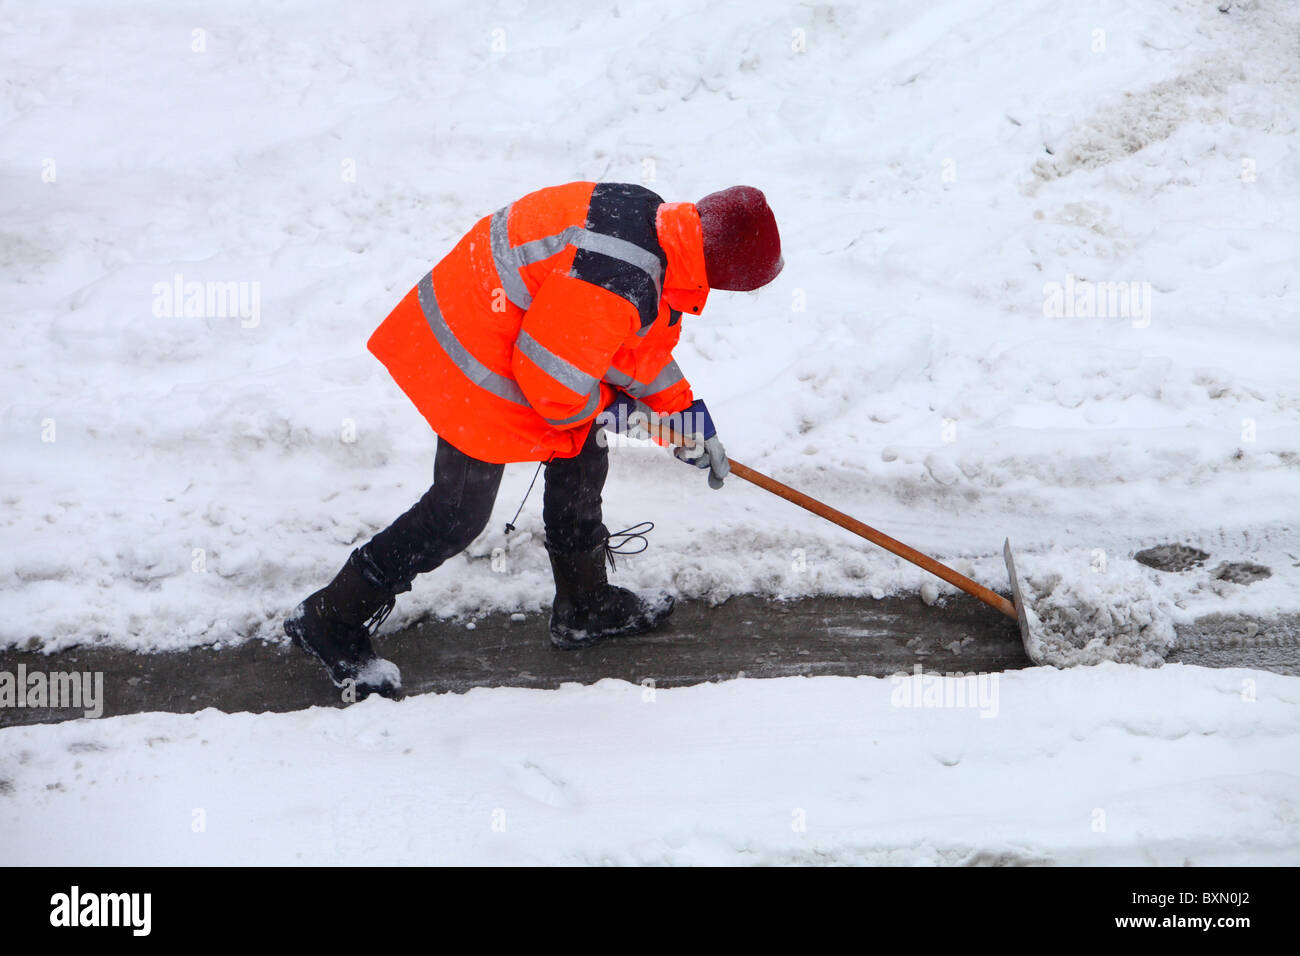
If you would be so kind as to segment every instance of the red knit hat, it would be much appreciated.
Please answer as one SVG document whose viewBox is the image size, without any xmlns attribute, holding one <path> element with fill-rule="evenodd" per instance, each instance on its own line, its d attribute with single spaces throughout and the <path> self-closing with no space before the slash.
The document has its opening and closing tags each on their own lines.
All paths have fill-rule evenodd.
<svg viewBox="0 0 1300 956">
<path fill-rule="evenodd" d="M 695 204 L 701 223 L 708 283 L 711 288 L 732 291 L 752 291 L 772 281 L 783 268 L 779 234 L 774 216 L 762 191 L 749 186 L 733 186 L 704 197 Z"/>
</svg>

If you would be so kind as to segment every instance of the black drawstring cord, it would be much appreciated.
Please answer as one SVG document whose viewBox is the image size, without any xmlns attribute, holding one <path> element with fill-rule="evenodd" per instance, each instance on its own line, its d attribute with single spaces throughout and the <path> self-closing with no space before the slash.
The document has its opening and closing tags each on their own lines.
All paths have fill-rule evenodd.
<svg viewBox="0 0 1300 956">
<path fill-rule="evenodd" d="M 395 597 L 388 600 L 371 615 L 366 621 L 364 625 L 371 635 L 375 634 L 395 607 Z"/>
<path fill-rule="evenodd" d="M 537 478 L 545 462 L 539 461 L 537 468 L 525 494 L 513 519 L 505 524 L 505 531 L 507 535 L 515 529 L 514 520 L 516 522 L 529 496 Z"/>
<path fill-rule="evenodd" d="M 643 521 L 624 530 L 607 534 L 602 544 L 611 570 L 616 570 L 615 555 L 632 555 L 644 552 L 648 547 L 647 535 L 654 527 L 653 521 Z M 513 519 L 504 526 L 507 534 L 515 530 L 515 524 L 528 498 L 545 462 L 543 460 L 538 466 Z M 379 619 L 379 624 L 391 609 L 390 606 Z M 639 541 L 640 547 L 632 548 Z M 618 543 L 611 544 L 616 538 Z"/>
<path fill-rule="evenodd" d="M 643 521 L 627 529 L 607 534 L 604 542 L 605 554 L 611 570 L 616 570 L 615 555 L 632 555 L 644 552 L 648 547 L 648 541 L 646 536 L 654 527 L 654 523 L 650 521 Z M 639 541 L 640 547 L 629 551 L 629 545 Z M 621 539 L 617 544 L 610 544 L 616 538 Z"/>
</svg>

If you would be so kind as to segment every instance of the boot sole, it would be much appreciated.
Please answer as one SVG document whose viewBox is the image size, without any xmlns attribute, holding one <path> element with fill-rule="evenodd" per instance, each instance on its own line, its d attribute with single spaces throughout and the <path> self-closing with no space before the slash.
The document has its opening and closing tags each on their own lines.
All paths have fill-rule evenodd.
<svg viewBox="0 0 1300 956">
<path fill-rule="evenodd" d="M 671 614 L 675 607 L 675 599 L 669 598 L 669 602 L 665 610 L 657 617 L 651 619 L 641 625 L 627 629 L 619 629 L 596 633 L 581 639 L 576 639 L 557 634 L 552 628 L 550 632 L 552 646 L 559 650 L 576 650 L 592 646 L 612 638 L 632 636 L 653 630 L 663 623 Z"/>
</svg>

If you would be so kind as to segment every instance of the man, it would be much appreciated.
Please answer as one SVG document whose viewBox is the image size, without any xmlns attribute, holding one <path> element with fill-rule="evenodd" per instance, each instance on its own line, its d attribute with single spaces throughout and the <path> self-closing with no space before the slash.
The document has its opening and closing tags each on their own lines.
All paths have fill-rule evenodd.
<svg viewBox="0 0 1300 956">
<path fill-rule="evenodd" d="M 625 413 L 632 402 L 661 415 L 679 413 L 678 430 L 692 439 L 692 449 L 677 448 L 677 457 L 708 471 L 709 486 L 719 488 L 730 468 L 709 414 L 672 358 L 684 313 L 700 314 L 710 289 L 751 291 L 771 282 L 783 267 L 776 221 L 760 190 L 738 185 L 691 203 L 668 203 L 646 188 L 630 184 L 578 182 L 536 191 L 484 218 L 408 293 L 367 343 L 439 436 L 433 485 L 417 504 L 352 554 L 333 581 L 301 604 L 283 626 L 293 642 L 322 661 L 338 687 L 352 681 L 359 699 L 373 692 L 397 697 L 401 678 L 394 664 L 376 656 L 370 638 L 416 575 L 430 571 L 471 544 L 489 520 L 505 462 L 545 461 L 543 523 L 556 589 L 550 624 L 552 643 L 565 649 L 654 628 L 673 610 L 670 595 L 641 596 L 609 584 L 604 570 L 609 533 L 602 521 L 601 493 L 608 469 L 607 451 L 595 418 L 613 405 Z"/>
</svg>

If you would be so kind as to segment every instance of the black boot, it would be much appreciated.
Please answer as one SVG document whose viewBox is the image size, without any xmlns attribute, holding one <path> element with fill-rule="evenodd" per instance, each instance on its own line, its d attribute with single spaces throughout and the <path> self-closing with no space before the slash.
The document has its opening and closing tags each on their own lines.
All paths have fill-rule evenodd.
<svg viewBox="0 0 1300 956">
<path fill-rule="evenodd" d="M 363 574 L 358 563 L 358 552 L 354 552 L 332 582 L 306 599 L 284 623 L 284 630 L 296 645 L 322 662 L 336 686 L 345 687 L 347 681 L 353 681 L 357 700 L 363 699 L 373 692 L 394 699 L 401 697 L 401 677 L 396 665 L 376 655 L 370 637 L 391 611 L 395 601 L 394 593 L 375 587 Z"/>
<path fill-rule="evenodd" d="M 640 633 L 654 628 L 672 612 L 674 601 L 671 595 L 661 591 L 643 598 L 626 589 L 608 584 L 605 566 L 607 543 L 603 540 L 596 548 L 570 553 L 558 553 L 547 544 L 556 586 L 556 593 L 549 625 L 553 646 L 562 649 L 574 649 L 589 646 L 605 638 Z"/>
</svg>

